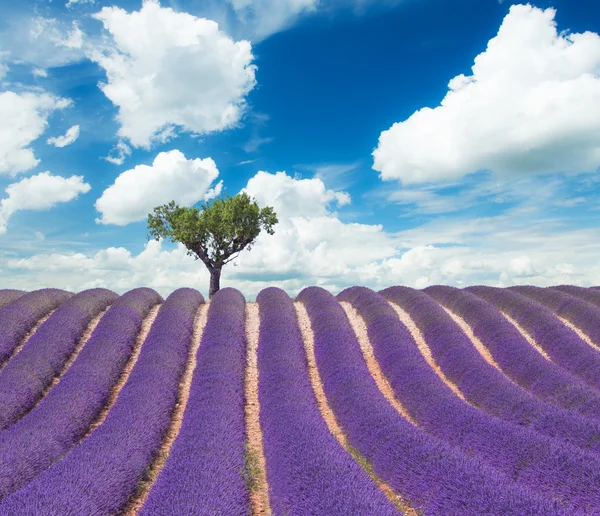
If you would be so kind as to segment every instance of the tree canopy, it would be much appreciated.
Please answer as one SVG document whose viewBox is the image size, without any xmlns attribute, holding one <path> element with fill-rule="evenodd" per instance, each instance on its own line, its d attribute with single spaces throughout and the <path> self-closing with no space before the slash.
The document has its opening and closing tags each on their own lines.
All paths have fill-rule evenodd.
<svg viewBox="0 0 600 516">
<path fill-rule="evenodd" d="M 249 251 L 256 238 L 264 228 L 270 236 L 274 234 L 273 226 L 279 222 L 272 207 L 261 208 L 243 191 L 234 197 L 229 196 L 225 199 L 217 198 L 212 204 L 204 203 L 201 209 L 197 208 L 179 207 L 173 200 L 168 204 L 154 208 L 153 214 L 149 214 L 147 222 L 150 233 L 147 237 L 157 240 L 161 238 L 169 239 L 173 242 L 181 242 L 188 250 L 188 254 L 202 260 L 211 273 L 211 298 L 213 293 L 213 277 L 216 276 L 216 290 L 218 290 L 219 277 L 222 266 L 236 258 L 247 246 Z"/>
</svg>

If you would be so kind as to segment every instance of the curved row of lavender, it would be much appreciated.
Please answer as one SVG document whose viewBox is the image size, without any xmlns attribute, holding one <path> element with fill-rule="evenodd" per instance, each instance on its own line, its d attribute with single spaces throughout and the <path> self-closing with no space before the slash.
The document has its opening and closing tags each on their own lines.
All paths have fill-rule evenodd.
<svg viewBox="0 0 600 516">
<path fill-rule="evenodd" d="M 26 292 L 21 290 L 11 289 L 0 289 L 0 309 L 2 308 L 11 302 L 26 294 Z"/>
<path fill-rule="evenodd" d="M 196 289 L 182 288 L 173 292 L 162 305 L 143 345 L 138 359 L 104 422 L 63 459 L 42 473 L 36 480 L 6 498 L 0 506 L 0 514 L 38 515 L 43 514 L 113 514 L 122 510 L 161 445 L 163 436 L 168 429 L 178 396 L 179 383 L 184 372 L 192 339 L 194 320 L 199 305 L 204 302 L 204 298 Z"/>
<path fill-rule="evenodd" d="M 572 510 L 600 507 L 600 493 L 597 482 L 600 477 L 600 459 L 578 448 L 492 416 L 470 405 L 457 397 L 428 364 L 418 348 L 410 332 L 383 296 L 366 287 L 355 286 L 338 293 L 337 300 L 350 302 L 365 322 L 376 359 L 399 401 L 422 429 L 441 440 L 479 457 L 508 477 L 548 497 L 559 496 L 564 504 Z M 428 322 L 434 322 L 435 312 L 427 314 Z M 431 307 L 421 306 L 421 310 Z M 436 303 L 424 294 L 432 303 Z"/>
<path fill-rule="evenodd" d="M 506 313 L 525 329 L 554 362 L 594 387 L 600 390 L 600 353 L 589 345 L 559 319 L 557 315 L 569 319 L 595 342 L 599 342 L 600 334 L 600 307 L 561 291 L 530 286 L 511 287 L 504 289 L 492 287 L 477 286 L 466 288 Z"/>
<path fill-rule="evenodd" d="M 600 307 L 600 292 L 591 287 L 588 288 L 570 285 L 560 285 L 552 287 L 548 287 L 548 289 L 565 293 L 578 298 L 582 299 L 599 307 Z"/>
<path fill-rule="evenodd" d="M 557 438 L 594 453 L 600 455 L 600 422 L 582 416 L 539 399 L 510 380 L 501 372 L 487 362 L 476 349 L 468 337 L 438 303 L 425 293 L 408 287 L 396 286 L 378 292 L 388 301 L 398 305 L 409 314 L 421 332 L 432 353 L 434 360 L 449 380 L 453 382 L 471 404 L 493 415 L 514 424 L 529 428 L 547 436 Z"/>
<path fill-rule="evenodd" d="M 197 362 L 192 381 L 189 397 L 180 431 L 171 448 L 169 456 L 139 513 L 140 516 L 166 516 L 192 514 L 203 514 L 244 515 L 250 512 L 250 495 L 244 479 L 245 420 L 244 415 L 245 398 L 244 385 L 246 362 L 245 299 L 237 289 L 225 288 L 218 291 L 211 300 L 208 310 L 208 318 L 197 354 Z"/>
<path fill-rule="evenodd" d="M 353 446 L 370 461 L 376 473 L 415 507 L 423 510 L 425 514 L 455 514 L 472 515 L 494 514 L 527 516 L 526 515 L 574 514 L 562 508 L 556 501 L 545 498 L 528 488 L 517 484 L 476 457 L 470 457 L 440 440 L 413 426 L 392 407 L 379 390 L 368 370 L 355 335 L 344 311 L 336 298 L 320 287 L 308 287 L 301 291 L 296 300 L 304 304 L 310 317 L 315 337 L 315 352 L 317 364 L 327 398 L 339 423 Z M 395 331 L 390 329 L 389 334 L 394 335 Z"/>
<path fill-rule="evenodd" d="M 261 291 L 257 297 L 260 313 L 260 332 L 258 350 L 260 416 L 271 508 L 274 515 L 293 514 L 331 515 L 360 514 L 390 515 L 399 513 L 368 475 L 341 445 L 330 432 L 321 414 L 308 375 L 308 365 L 302 337 L 293 304 L 289 296 L 281 289 L 270 287 Z"/>
<path fill-rule="evenodd" d="M 128 359 L 131 355 L 144 318 L 153 306 L 162 301 L 161 295 L 149 288 L 139 288 L 128 292 L 117 299 L 103 317 L 76 359 L 57 384 L 34 409 L 12 426 L 0 433 L 0 500 L 28 483 L 70 451 L 86 433 L 109 399 L 111 389 L 118 380 Z M 0 510 L 1 515 L 8 512 Z"/>
<path fill-rule="evenodd" d="M 58 376 L 75 350 L 85 330 L 93 319 L 120 296 L 107 289 L 99 288 L 84 291 L 75 295 L 63 303 L 59 307 L 38 329 L 27 341 L 19 353 L 8 362 L 0 375 L 0 431 L 5 429 L 29 412 L 41 398 L 56 376 Z"/>
<path fill-rule="evenodd" d="M 531 392 L 540 399 L 591 418 L 600 420 L 600 394 L 580 379 L 574 376 L 556 364 L 547 360 L 529 344 L 523 335 L 490 303 L 465 289 L 461 290 L 447 286 L 437 285 L 423 289 L 425 293 L 463 319 L 471 328 L 475 336 L 480 339 L 502 371 L 522 388 Z"/>
<path fill-rule="evenodd" d="M 0 369 L 3 367 L 21 341 L 34 326 L 41 319 L 75 294 L 59 289 L 47 288 L 27 293 L 10 302 L 0 310 L 0 351 Z"/>
</svg>

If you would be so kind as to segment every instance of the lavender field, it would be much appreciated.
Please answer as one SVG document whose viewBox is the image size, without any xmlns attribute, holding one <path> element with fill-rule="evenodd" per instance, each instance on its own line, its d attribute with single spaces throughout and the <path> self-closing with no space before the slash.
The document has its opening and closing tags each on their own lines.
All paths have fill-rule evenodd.
<svg viewBox="0 0 600 516">
<path fill-rule="evenodd" d="M 0 290 L 0 515 L 328 515 L 600 515 L 600 287 L 455 287 L 436 285 L 419 290 L 397 285 L 377 292 L 363 286 L 350 287 L 335 296 L 320 287 L 307 287 L 294 299 L 278 287 L 265 288 L 251 303 L 235 288 L 223 288 L 209 301 L 196 289 L 180 288 L 164 299 L 151 288 L 137 288 L 122 295 L 100 288 L 74 293 L 52 288 L 33 291 Z"/>
</svg>

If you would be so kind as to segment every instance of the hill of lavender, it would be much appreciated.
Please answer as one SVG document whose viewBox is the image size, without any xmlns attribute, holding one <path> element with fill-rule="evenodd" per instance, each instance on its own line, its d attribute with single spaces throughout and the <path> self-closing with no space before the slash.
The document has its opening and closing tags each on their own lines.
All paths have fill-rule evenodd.
<svg viewBox="0 0 600 516">
<path fill-rule="evenodd" d="M 236 289 L 225 287 L 208 300 L 196 289 L 180 288 L 164 299 L 151 288 L 138 288 L 121 295 L 100 287 L 76 293 L 48 288 L 27 292 L 0 288 L 0 515 L 328 515 L 600 515 L 600 287 L 471 286 L 462 289 L 438 285 L 419 290 L 398 285 L 377 292 L 357 285 L 334 295 L 319 287 L 307 287 L 294 299 L 278 287 L 265 288 L 252 304 Z"/>
</svg>

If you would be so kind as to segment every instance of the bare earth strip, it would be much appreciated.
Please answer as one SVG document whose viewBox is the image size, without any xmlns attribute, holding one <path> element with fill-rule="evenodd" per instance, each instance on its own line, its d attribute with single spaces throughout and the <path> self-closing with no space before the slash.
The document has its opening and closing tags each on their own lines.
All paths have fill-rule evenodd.
<svg viewBox="0 0 600 516">
<path fill-rule="evenodd" d="M 390 306 L 396 311 L 401 321 L 409 330 L 416 343 L 419 350 L 429 365 L 449 388 L 453 391 L 454 394 L 464 401 L 467 401 L 462 393 L 454 383 L 448 379 L 438 365 L 434 361 L 431 351 L 426 342 L 421 332 L 408 313 L 403 310 L 400 306 L 392 302 L 389 302 Z"/>
<path fill-rule="evenodd" d="M 145 476 L 138 485 L 135 493 L 131 496 L 121 514 L 123 516 L 135 516 L 139 512 L 148 496 L 153 485 L 165 464 L 173 444 L 179 433 L 183 421 L 183 417 L 189 397 L 193 375 L 197 364 L 196 356 L 200 345 L 204 329 L 206 325 L 210 301 L 200 305 L 196 314 L 191 346 L 185 368 L 179 386 L 178 398 L 169 426 L 158 451 L 152 462 L 148 467 Z"/>
<path fill-rule="evenodd" d="M 143 344 L 157 315 L 159 309 L 162 303 L 158 303 L 152 307 L 142 322 L 141 328 L 136 339 L 133 351 L 123 370 L 119 379 L 112 389 L 107 403 L 95 421 L 93 422 L 88 431 L 79 442 L 89 436 L 94 429 L 103 423 L 116 400 L 120 391 L 126 382 L 139 356 Z"/>
<path fill-rule="evenodd" d="M 88 326 L 80 338 L 74 351 L 64 365 L 62 369 L 43 392 L 39 399 L 32 409 L 36 407 L 42 401 L 52 388 L 56 386 L 60 381 L 61 378 L 73 363 L 91 336 L 93 332 L 103 316 L 109 309 L 111 305 L 110 305 L 91 320 Z"/>
<path fill-rule="evenodd" d="M 339 303 L 344 309 L 356 336 L 370 373 L 373 377 L 379 389 L 391 405 L 405 418 L 414 426 L 418 426 L 414 420 L 396 397 L 391 386 L 381 370 L 380 366 L 374 356 L 374 351 L 369 339 L 366 324 L 363 319 L 349 302 L 343 301 Z"/>
<path fill-rule="evenodd" d="M 440 305 L 461 329 L 471 341 L 477 350 L 487 362 L 501 372 L 501 369 L 489 351 L 477 336 L 476 337 L 471 327 L 467 324 L 465 320 L 445 307 Z"/>
<path fill-rule="evenodd" d="M 551 361 L 550 357 L 546 353 L 541 346 L 539 346 L 532 336 L 513 319 L 503 311 L 501 311 L 502 315 L 512 324 L 514 325 L 516 329 L 520 332 L 530 345 L 540 353 L 546 360 Z"/>
<path fill-rule="evenodd" d="M 573 331 L 583 340 L 589 345 L 598 351 L 600 351 L 600 347 L 596 344 L 581 330 L 573 325 L 570 321 L 563 317 L 557 316 L 563 324 Z"/>
<path fill-rule="evenodd" d="M 59 307 L 51 311 L 39 320 L 27 334 L 23 338 L 14 350 L 10 356 L 4 363 L 0 364 L 0 371 L 4 368 L 7 363 L 19 352 L 20 352 L 28 340 L 30 338 L 36 333 L 39 328 Z"/>
<path fill-rule="evenodd" d="M 411 516 L 419 516 L 418 512 L 386 483 L 377 476 L 368 462 L 348 441 L 337 421 L 333 412 L 328 403 L 317 368 L 314 347 L 314 335 L 309 316 L 302 302 L 293 302 L 302 336 L 307 357 L 309 378 L 315 394 L 320 412 L 330 432 L 347 452 L 359 463 L 395 507 L 404 514 Z"/>
<path fill-rule="evenodd" d="M 257 363 L 257 355 L 260 323 L 258 303 L 246 303 L 246 322 L 245 326 L 248 345 L 247 354 L 247 364 L 245 382 L 245 391 L 246 399 L 245 414 L 247 433 L 247 452 L 251 468 L 250 472 L 252 476 L 251 482 L 250 497 L 252 515 L 271 515 L 271 511 L 268 493 L 268 487 L 266 475 L 266 463 L 264 453 L 262 432 L 260 426 L 260 410 L 258 390 L 259 373 Z"/>
</svg>

